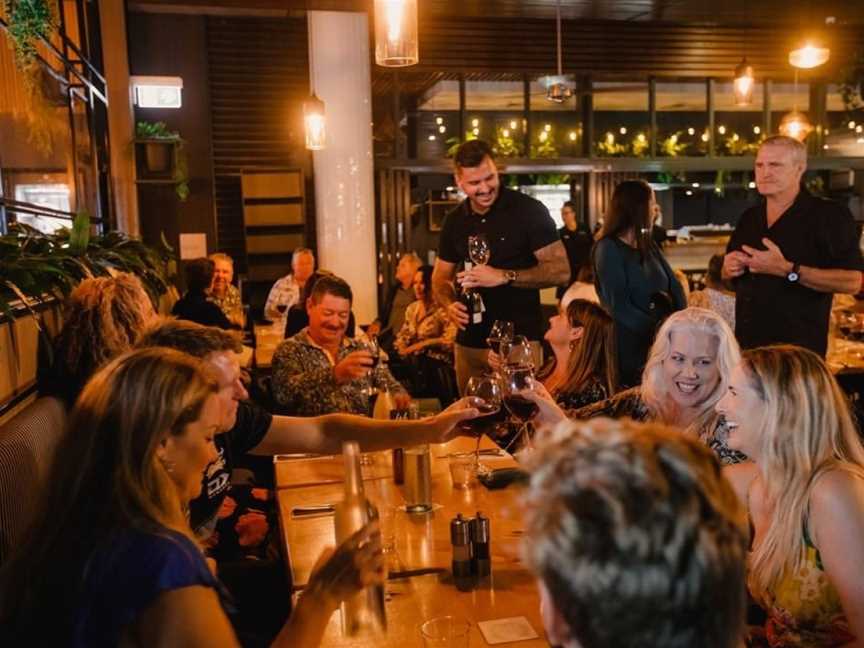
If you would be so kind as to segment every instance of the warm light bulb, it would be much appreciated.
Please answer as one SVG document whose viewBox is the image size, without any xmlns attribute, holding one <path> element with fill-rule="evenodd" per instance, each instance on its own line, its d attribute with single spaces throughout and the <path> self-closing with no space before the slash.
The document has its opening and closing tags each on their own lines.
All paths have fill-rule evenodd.
<svg viewBox="0 0 864 648">
<path fill-rule="evenodd" d="M 627 128 L 622 126 L 619 130 L 619 133 L 623 135 L 625 135 L 627 132 Z"/>
<path fill-rule="evenodd" d="M 709 140 L 709 134 L 707 133 L 703 133 L 701 136 L 701 140 L 704 142 L 708 142 Z"/>
<path fill-rule="evenodd" d="M 695 188 L 699 188 L 700 187 L 700 183 L 696 182 L 694 182 L 690 185 Z"/>
<path fill-rule="evenodd" d="M 607 132 L 605 137 L 607 144 L 613 144 L 615 140 L 615 138 L 614 134 Z"/>
<path fill-rule="evenodd" d="M 826 48 L 818 47 L 808 42 L 802 47 L 790 51 L 788 59 L 790 64 L 794 67 L 803 69 L 807 69 L 817 67 L 827 62 L 830 56 L 830 49 Z"/>
<path fill-rule="evenodd" d="M 325 148 L 326 142 L 326 129 L 325 108 L 324 103 L 314 94 L 302 103 L 305 137 L 305 145 L 308 150 L 321 150 Z"/>
<path fill-rule="evenodd" d="M 472 131 L 475 136 L 479 136 L 479 128 L 474 128 Z"/>
<path fill-rule="evenodd" d="M 735 77 L 733 83 L 733 92 L 735 99 L 735 104 L 741 106 L 751 105 L 752 97 L 755 81 L 753 75 L 753 68 L 744 60 L 735 68 Z"/>
<path fill-rule="evenodd" d="M 506 128 L 502 130 L 502 136 L 506 138 L 510 137 L 510 130 Z"/>
<path fill-rule="evenodd" d="M 675 134 L 674 134 L 670 136 L 670 141 L 673 145 L 678 143 L 678 136 Z"/>
<path fill-rule="evenodd" d="M 850 130 L 855 128 L 856 126 L 856 122 L 854 121 L 849 121 L 847 125 Z"/>
<path fill-rule="evenodd" d="M 756 188 L 756 184 L 755 181 L 750 181 L 748 184 L 748 188 L 750 189 L 754 189 Z"/>
<path fill-rule="evenodd" d="M 375 59 L 377 64 L 386 67 L 402 67 L 416 64 L 419 60 L 417 20 L 417 0 L 374 0 L 375 39 Z"/>
<path fill-rule="evenodd" d="M 691 127 L 687 129 L 687 131 L 688 135 L 692 136 L 695 135 L 695 129 L 692 127 Z"/>
<path fill-rule="evenodd" d="M 813 128 L 806 116 L 802 112 L 794 111 L 787 114 L 782 118 L 778 129 L 781 134 L 796 139 L 803 142 L 813 129 Z"/>
<path fill-rule="evenodd" d="M 428 137 L 429 142 L 430 141 L 434 141 L 436 140 L 436 136 L 434 134 L 430 134 Z"/>
<path fill-rule="evenodd" d="M 726 127 L 722 125 L 721 124 L 718 128 L 718 133 L 722 135 L 724 135 L 726 132 Z"/>
<path fill-rule="evenodd" d="M 761 128 L 758 126 L 754 126 L 753 129 L 753 133 L 758 135 L 761 131 Z"/>
<path fill-rule="evenodd" d="M 640 143 L 644 143 L 646 140 L 646 138 L 644 134 L 640 133 L 637 135 L 637 139 Z"/>
<path fill-rule="evenodd" d="M 539 137 L 539 141 L 543 142 L 547 141 L 548 137 L 548 133 L 545 130 L 540 132 Z"/>
<path fill-rule="evenodd" d="M 548 123 L 544 125 L 544 131 L 548 132 L 547 133 L 551 131 L 551 124 L 548 124 Z"/>
<path fill-rule="evenodd" d="M 444 125 L 440 125 L 438 129 L 441 134 L 442 132 L 442 134 L 446 132 L 446 128 Z"/>
<path fill-rule="evenodd" d="M 733 133 L 732 138 L 733 141 L 736 142 L 740 139 L 737 133 Z"/>
<path fill-rule="evenodd" d="M 437 117 L 436 118 L 436 124 L 440 125 L 443 124 L 443 117 L 439 117 L 441 116 Z"/>
<path fill-rule="evenodd" d="M 479 120 L 478 118 L 474 118 L 471 123 L 472 127 L 477 128 L 479 125 Z"/>
<path fill-rule="evenodd" d="M 516 120 L 511 120 L 510 123 L 510 128 L 514 130 L 518 127 L 518 124 Z"/>
<path fill-rule="evenodd" d="M 576 141 L 577 137 L 577 133 L 574 131 L 570 131 L 572 132 L 569 132 L 568 136 L 571 141 Z"/>
</svg>

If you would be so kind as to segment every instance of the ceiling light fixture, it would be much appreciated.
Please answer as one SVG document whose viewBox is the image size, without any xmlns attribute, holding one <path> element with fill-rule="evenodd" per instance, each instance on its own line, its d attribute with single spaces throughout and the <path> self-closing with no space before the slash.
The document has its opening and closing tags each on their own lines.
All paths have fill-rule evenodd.
<svg viewBox="0 0 864 648">
<path fill-rule="evenodd" d="M 546 76 L 546 100 L 556 103 L 563 103 L 568 99 L 573 96 L 573 89 L 567 82 L 567 77 L 563 75 L 562 52 L 562 34 L 560 4 L 560 0 L 557 0 L 556 5 L 557 56 L 557 76 Z"/>
<path fill-rule="evenodd" d="M 374 7 L 375 37 L 375 63 L 384 67 L 406 67 L 419 63 L 419 50 L 417 0 L 375 0 Z"/>
<path fill-rule="evenodd" d="M 750 105 L 752 101 L 753 90 L 755 85 L 752 66 L 748 64 L 745 56 L 735 70 L 733 85 L 733 91 L 735 99 L 735 105 L 742 106 Z"/>
<path fill-rule="evenodd" d="M 806 42 L 805 44 L 791 51 L 788 58 L 790 64 L 794 67 L 801 69 L 808 69 L 817 67 L 828 61 L 830 57 L 830 49 L 826 47 L 821 47 L 810 42 Z"/>
</svg>

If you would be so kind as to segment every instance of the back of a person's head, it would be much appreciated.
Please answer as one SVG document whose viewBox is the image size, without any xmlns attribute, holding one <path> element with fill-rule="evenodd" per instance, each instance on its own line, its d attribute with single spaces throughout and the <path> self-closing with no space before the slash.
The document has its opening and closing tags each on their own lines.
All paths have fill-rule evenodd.
<svg viewBox="0 0 864 648">
<path fill-rule="evenodd" d="M 723 284 L 722 274 L 722 270 L 724 255 L 716 254 L 711 257 L 708 264 L 707 273 L 707 279 L 714 285 L 719 286 Z"/>
<path fill-rule="evenodd" d="M 463 168 L 471 168 L 479 166 L 487 157 L 494 160 L 494 154 L 490 145 L 483 140 L 477 139 L 467 141 L 460 145 L 455 154 L 453 160 L 457 172 Z"/>
<path fill-rule="evenodd" d="M 306 302 L 311 296 L 315 286 L 319 279 L 325 276 L 334 276 L 331 271 L 324 269 L 316 269 L 309 277 L 303 287 L 301 298 L 296 306 L 305 309 Z"/>
<path fill-rule="evenodd" d="M 152 302 L 138 277 L 127 273 L 121 273 L 112 277 L 97 277 L 82 280 L 70 294 L 65 304 L 63 325 L 56 341 L 57 353 L 70 372 L 83 385 L 95 370 L 111 359 L 132 348 L 144 327 L 155 315 Z"/>
<path fill-rule="evenodd" d="M 627 180 L 619 183 L 614 189 L 609 208 L 604 218 L 603 237 L 617 237 L 631 229 L 635 231 L 638 242 L 644 239 L 642 230 L 650 227 L 653 217 L 650 211 L 650 205 L 652 190 L 648 184 L 641 180 Z"/>
<path fill-rule="evenodd" d="M 208 258 L 201 258 L 188 261 L 185 267 L 186 286 L 189 292 L 202 292 L 209 288 L 212 282 L 215 266 L 214 262 Z"/>
<path fill-rule="evenodd" d="M 182 510 L 179 494 L 166 466 L 158 460 L 157 449 L 166 437 L 184 435 L 188 424 L 197 420 L 208 397 L 216 391 L 215 381 L 201 362 L 174 349 L 140 349 L 121 355 L 99 370 L 86 385 L 70 415 L 67 434 L 60 442 L 33 520 L 0 576 L 0 644 L 5 645 L 6 633 L 30 632 L 23 645 L 46 645 L 38 639 L 54 628 L 43 627 L 46 619 L 63 628 L 62 636 L 71 636 L 69 625 L 79 604 L 88 558 L 95 548 L 110 542 L 114 532 L 130 529 L 157 532 L 169 527 L 191 535 Z"/>
<path fill-rule="evenodd" d="M 325 295 L 330 295 L 348 300 L 351 304 L 353 301 L 353 294 L 349 284 L 343 279 L 331 274 L 320 276 L 312 289 L 309 297 L 314 305 L 321 302 Z"/>
<path fill-rule="evenodd" d="M 561 645 L 585 648 L 731 648 L 739 642 L 744 626 L 747 537 L 746 514 L 710 450 L 696 439 L 656 424 L 597 419 L 587 422 L 567 422 L 554 431 L 531 459 L 532 476 L 526 502 L 527 530 L 523 548 L 526 560 L 543 585 L 565 626 L 562 637 L 549 637 Z"/>
<path fill-rule="evenodd" d="M 181 351 L 197 358 L 204 358 L 210 354 L 226 351 L 238 353 L 242 352 L 242 343 L 237 332 L 232 332 L 215 327 L 204 326 L 190 321 L 164 317 L 156 320 L 142 332 L 141 336 L 136 345 L 137 348 L 162 347 L 174 349 Z"/>
</svg>

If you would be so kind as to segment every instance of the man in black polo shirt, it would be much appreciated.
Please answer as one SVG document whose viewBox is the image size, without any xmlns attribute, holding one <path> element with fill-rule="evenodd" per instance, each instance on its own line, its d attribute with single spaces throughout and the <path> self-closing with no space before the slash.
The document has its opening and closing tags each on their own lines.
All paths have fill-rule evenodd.
<svg viewBox="0 0 864 648">
<path fill-rule="evenodd" d="M 591 251 L 594 241 L 587 223 L 578 221 L 575 202 L 567 200 L 561 208 L 561 214 L 564 225 L 558 230 L 559 236 L 565 248 L 570 268 L 570 277 L 567 285 L 559 286 L 556 295 L 560 299 L 566 291 L 570 284 L 576 281 L 581 268 L 590 262 Z"/>
<path fill-rule="evenodd" d="M 758 152 L 755 165 L 756 185 L 765 202 L 744 212 L 728 244 L 723 266 L 723 278 L 733 280 L 736 293 L 736 335 L 743 349 L 778 343 L 795 344 L 826 355 L 828 325 L 833 292 L 857 294 L 861 285 L 862 260 L 855 225 L 849 210 L 838 204 L 812 196 L 799 184 L 806 167 L 806 147 L 800 142 L 790 137 L 774 136 L 765 140 Z"/>
<path fill-rule="evenodd" d="M 441 233 L 438 254 L 433 275 L 433 290 L 438 301 L 447 307 L 448 316 L 459 326 L 455 349 L 457 381 L 461 393 L 470 376 L 480 374 L 487 366 L 488 349 L 486 339 L 494 320 L 509 320 L 515 323 L 515 333 L 536 341 L 541 339 L 543 329 L 539 293 L 540 288 L 565 284 L 570 275 L 566 252 L 547 209 L 538 200 L 501 186 L 490 146 L 480 139 L 463 143 L 454 157 L 455 181 L 468 198 L 446 216 Z M 468 237 L 484 233 L 492 249 L 489 264 L 460 270 L 459 265 L 469 261 Z M 479 289 L 485 308 L 480 323 L 470 322 L 466 306 L 457 299 L 454 278 L 464 288 Z"/>
</svg>

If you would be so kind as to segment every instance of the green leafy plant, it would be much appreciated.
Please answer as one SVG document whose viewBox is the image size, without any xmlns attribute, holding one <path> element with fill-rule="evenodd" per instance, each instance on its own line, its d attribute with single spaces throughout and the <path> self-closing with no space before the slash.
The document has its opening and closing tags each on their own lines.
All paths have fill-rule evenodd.
<svg viewBox="0 0 864 648">
<path fill-rule="evenodd" d="M 121 232 L 109 232 L 103 235 L 92 235 L 89 215 L 82 211 L 75 218 L 71 228 L 63 228 L 49 235 L 23 223 L 11 223 L 8 234 L 0 236 L 0 313 L 13 318 L 15 311 L 15 302 L 18 301 L 35 316 L 32 306 L 43 301 L 46 296 L 61 298 L 69 293 L 78 282 L 88 277 L 109 275 L 116 272 L 129 272 L 138 276 L 155 302 L 167 291 L 175 257 L 174 251 L 163 238 L 160 246 L 154 248 Z"/>
<path fill-rule="evenodd" d="M 616 141 L 614 134 L 608 132 L 603 140 L 596 142 L 595 146 L 599 155 L 610 157 L 619 157 L 625 155 L 627 152 L 627 146 Z"/>
<path fill-rule="evenodd" d="M 454 157 L 459 147 L 464 142 L 478 139 L 478 136 L 474 134 L 472 130 L 470 130 L 465 132 L 465 136 L 461 140 L 457 135 L 447 139 L 445 143 L 448 147 L 446 156 L 450 158 Z"/>
<path fill-rule="evenodd" d="M 659 143 L 659 151 L 660 155 L 670 157 L 676 157 L 686 150 L 687 143 L 679 141 L 682 135 L 682 131 L 678 131 L 663 139 Z"/>
<path fill-rule="evenodd" d="M 9 26 L 8 33 L 12 41 L 18 65 L 23 69 L 32 63 L 37 55 L 36 44 L 40 39 L 47 39 L 56 25 L 56 20 L 53 9 L 46 0 L 6 0 L 5 5 Z"/>
<path fill-rule="evenodd" d="M 523 145 L 513 137 L 509 129 L 501 127 L 497 127 L 496 132 L 496 138 L 492 148 L 499 157 L 518 157 L 523 154 Z"/>
<path fill-rule="evenodd" d="M 136 138 L 140 140 L 158 142 L 173 145 L 175 153 L 174 166 L 172 176 L 176 194 L 181 201 L 185 201 L 190 194 L 188 164 L 184 142 L 178 132 L 169 130 L 165 122 L 153 122 L 139 121 L 136 125 Z"/>
</svg>

